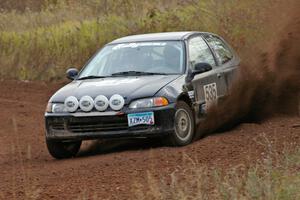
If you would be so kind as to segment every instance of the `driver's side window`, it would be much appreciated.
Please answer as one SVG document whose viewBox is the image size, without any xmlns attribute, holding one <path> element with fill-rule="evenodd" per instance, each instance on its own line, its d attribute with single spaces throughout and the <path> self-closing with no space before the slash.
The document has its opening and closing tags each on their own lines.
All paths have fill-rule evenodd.
<svg viewBox="0 0 300 200">
<path fill-rule="evenodd" d="M 212 66 L 216 66 L 215 60 L 210 49 L 206 43 L 201 36 L 197 36 L 189 40 L 188 46 L 189 50 L 189 59 L 192 65 L 192 68 L 194 68 L 195 64 L 200 63 L 207 63 L 211 65 Z"/>
</svg>

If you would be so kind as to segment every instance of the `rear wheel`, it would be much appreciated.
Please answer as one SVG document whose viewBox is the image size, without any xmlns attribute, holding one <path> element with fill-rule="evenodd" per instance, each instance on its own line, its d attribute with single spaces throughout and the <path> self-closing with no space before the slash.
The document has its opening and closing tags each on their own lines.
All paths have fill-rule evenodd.
<svg viewBox="0 0 300 200">
<path fill-rule="evenodd" d="M 70 158 L 76 156 L 80 148 L 82 142 L 81 141 L 67 142 L 59 141 L 47 140 L 46 138 L 46 142 L 49 153 L 55 158 L 58 159 Z"/>
<path fill-rule="evenodd" d="M 176 109 L 174 120 L 174 131 L 173 133 L 169 135 L 169 140 L 172 146 L 183 146 L 187 145 L 191 143 L 194 137 L 195 123 L 193 113 L 189 105 L 183 101 L 179 101 L 177 104 Z"/>
</svg>

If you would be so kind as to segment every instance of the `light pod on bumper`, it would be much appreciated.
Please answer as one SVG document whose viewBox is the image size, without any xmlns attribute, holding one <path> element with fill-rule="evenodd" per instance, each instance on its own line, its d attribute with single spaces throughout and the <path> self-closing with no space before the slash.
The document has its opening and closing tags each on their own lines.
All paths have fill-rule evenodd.
<svg viewBox="0 0 300 200">
<path fill-rule="evenodd" d="M 95 108 L 99 111 L 101 112 L 106 110 L 107 109 L 109 105 L 109 101 L 107 97 L 103 95 L 100 95 L 96 97 L 94 101 Z"/>
<path fill-rule="evenodd" d="M 117 111 L 122 109 L 125 103 L 125 101 L 123 97 L 120 95 L 116 94 L 112 96 L 109 101 L 110 105 L 110 106 L 113 110 Z"/>
<path fill-rule="evenodd" d="M 71 96 L 67 98 L 66 98 L 64 103 L 65 107 L 68 112 L 74 112 L 78 109 L 79 105 L 79 103 L 76 97 L 72 96 Z"/>
<path fill-rule="evenodd" d="M 92 97 L 88 96 L 84 96 L 80 99 L 79 103 L 80 109 L 85 112 L 88 112 L 92 110 L 94 106 L 94 99 L 93 101 Z"/>
</svg>

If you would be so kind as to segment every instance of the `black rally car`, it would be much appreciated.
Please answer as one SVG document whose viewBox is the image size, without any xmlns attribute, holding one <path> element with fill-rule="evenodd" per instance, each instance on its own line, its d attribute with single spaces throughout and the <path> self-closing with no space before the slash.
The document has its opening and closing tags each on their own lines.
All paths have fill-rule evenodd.
<svg viewBox="0 0 300 200">
<path fill-rule="evenodd" d="M 49 101 L 45 114 L 46 128 L 46 141 L 49 152 L 54 158 L 68 158 L 76 155 L 80 148 L 82 140 L 105 138 L 152 137 L 156 136 L 164 138 L 174 145 L 181 146 L 191 143 L 194 136 L 195 124 L 204 117 L 207 106 L 225 96 L 232 81 L 239 62 L 239 58 L 229 45 L 221 38 L 215 34 L 199 32 L 171 32 L 129 36 L 115 40 L 102 48 L 86 65 L 79 73 L 74 67 L 67 71 L 67 77 L 73 81 L 56 92 Z"/>
</svg>

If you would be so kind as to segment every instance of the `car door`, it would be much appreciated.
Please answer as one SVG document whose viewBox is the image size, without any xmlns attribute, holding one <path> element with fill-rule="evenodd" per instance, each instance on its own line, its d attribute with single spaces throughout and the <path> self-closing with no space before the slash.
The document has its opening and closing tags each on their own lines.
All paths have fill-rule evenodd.
<svg viewBox="0 0 300 200">
<path fill-rule="evenodd" d="M 198 36 L 194 36 L 188 40 L 189 66 L 193 71 L 195 64 L 200 63 L 206 63 L 210 64 L 213 68 L 212 70 L 201 74 L 196 75 L 192 81 L 192 85 L 194 90 L 195 103 L 200 107 L 202 105 L 206 105 L 206 107 L 214 103 L 216 103 L 219 97 L 223 96 L 226 91 L 226 85 L 225 80 L 223 76 L 218 76 L 216 71 L 217 67 L 217 63 L 212 51 L 201 35 L 196 35 Z"/>
<path fill-rule="evenodd" d="M 221 38 L 215 35 L 209 34 L 204 34 L 204 38 L 213 51 L 214 54 L 216 58 L 217 62 L 216 72 L 218 77 L 222 77 L 225 81 L 226 85 L 226 89 L 224 93 L 222 94 L 225 96 L 236 76 L 238 67 L 240 60 L 231 47 Z"/>
</svg>

